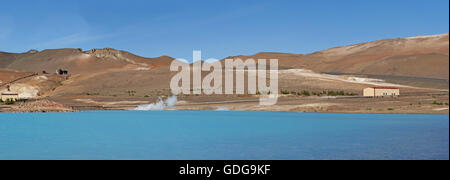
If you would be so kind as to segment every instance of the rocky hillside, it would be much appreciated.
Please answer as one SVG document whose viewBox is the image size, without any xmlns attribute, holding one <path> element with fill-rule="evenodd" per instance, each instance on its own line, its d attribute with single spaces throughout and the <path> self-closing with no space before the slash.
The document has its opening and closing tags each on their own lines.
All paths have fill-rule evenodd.
<svg viewBox="0 0 450 180">
<path fill-rule="evenodd" d="M 140 57 L 127 52 L 108 48 L 104 49 L 95 49 L 84 52 L 80 49 L 62 49 L 46 50 L 39 52 L 30 52 L 17 54 L 11 53 L 0 53 L 0 69 L 10 69 L 31 72 L 42 72 L 44 71 L 52 73 L 61 68 L 69 70 L 70 75 L 71 74 L 96 73 L 102 71 L 110 69 L 117 69 L 127 67 L 153 68 L 163 66 L 170 64 L 173 59 L 169 57 L 147 58 Z"/>
<path fill-rule="evenodd" d="M 309 54 L 261 53 L 250 56 L 234 56 L 234 58 L 239 57 L 243 59 L 252 58 L 258 59 L 263 58 L 268 59 L 273 58 L 280 59 L 279 64 L 281 69 L 307 69 L 319 72 L 347 73 L 358 74 L 388 75 L 429 78 L 449 79 L 449 34 L 442 34 L 440 35 L 411 37 L 407 38 L 389 39 L 333 48 Z M 86 73 L 96 73 L 110 69 L 118 69 L 126 67 L 131 68 L 149 69 L 167 66 L 175 59 L 165 56 L 154 58 L 144 58 L 125 51 L 116 50 L 109 48 L 103 49 L 95 49 L 83 52 L 81 49 L 67 49 L 45 50 L 41 52 L 33 51 L 25 53 L 4 53 L 0 52 L 0 69 L 8 69 L 32 72 L 43 72 L 41 71 L 54 72 L 59 68 L 68 69 L 71 74 Z"/>
<path fill-rule="evenodd" d="M 7 83 L 30 74 L 38 74 L 35 76 L 23 79 L 11 85 L 14 89 L 22 94 L 29 94 L 33 97 L 38 96 L 55 97 L 71 99 L 116 98 L 124 100 L 137 99 L 150 96 L 154 97 L 170 94 L 169 85 L 171 78 L 175 73 L 169 71 L 169 66 L 174 59 L 167 56 L 152 58 L 141 57 L 128 52 L 109 48 L 84 51 L 80 49 L 58 49 L 39 51 L 34 50 L 24 53 L 6 53 L 0 52 L 0 82 Z M 387 80 L 394 83 L 429 88 L 448 89 L 449 69 L 449 34 L 442 35 L 414 37 L 382 40 L 347 46 L 338 47 L 310 54 L 260 53 L 250 56 L 234 56 L 244 59 L 250 58 L 259 59 L 279 59 L 280 69 L 287 72 L 280 72 L 280 88 L 287 90 L 308 89 L 313 90 L 351 90 L 351 92 L 359 92 L 361 88 L 369 85 L 347 80 L 353 77 L 337 77 L 319 74 L 322 73 L 347 74 L 372 77 Z M 59 76 L 54 73 L 59 68 L 69 71 L 69 76 Z"/>
<path fill-rule="evenodd" d="M 12 90 L 26 96 L 26 98 L 33 98 L 41 96 L 48 96 L 74 94 L 79 94 L 106 91 L 111 93 L 124 92 L 135 87 L 141 87 L 144 83 L 145 78 L 152 78 L 157 76 L 149 72 L 157 71 L 156 69 L 170 65 L 174 59 L 166 56 L 155 58 L 148 58 L 140 57 L 124 51 L 107 48 L 105 49 L 95 49 L 87 51 L 83 51 L 80 49 L 63 49 L 45 50 L 40 52 L 36 51 L 31 51 L 24 53 L 0 53 L 0 91 L 4 91 L 7 84 L 11 83 Z M 68 71 L 68 76 L 59 76 L 54 73 L 59 69 L 63 69 Z M 158 81 L 163 78 L 158 78 L 157 84 L 165 84 Z M 164 80 L 170 78 L 166 75 L 163 75 Z M 159 87 L 154 82 L 151 86 Z M 141 88 L 148 88 L 148 85 Z M 104 85 L 111 84 L 107 86 Z"/>
<path fill-rule="evenodd" d="M 326 50 L 305 55 L 299 54 L 271 53 L 261 53 L 250 56 L 238 56 L 230 58 L 239 57 L 243 59 L 251 58 L 258 59 L 270 59 L 272 58 L 279 59 L 279 66 L 283 69 L 308 69 L 323 73 L 327 73 L 331 72 L 336 73 L 383 75 L 446 79 L 449 80 L 449 34 L 442 34 L 440 35 L 411 37 L 407 38 L 389 39 L 333 48 Z"/>
</svg>

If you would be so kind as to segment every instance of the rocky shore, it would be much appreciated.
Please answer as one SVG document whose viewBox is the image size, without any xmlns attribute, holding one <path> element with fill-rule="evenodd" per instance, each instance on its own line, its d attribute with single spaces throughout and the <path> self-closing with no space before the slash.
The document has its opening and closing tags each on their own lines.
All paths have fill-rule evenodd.
<svg viewBox="0 0 450 180">
<path fill-rule="evenodd" d="M 70 107 L 52 101 L 46 100 L 37 100 L 39 101 L 27 102 L 23 102 L 13 106 L 11 108 L 5 109 L 2 111 L 9 112 L 78 112 Z"/>
</svg>

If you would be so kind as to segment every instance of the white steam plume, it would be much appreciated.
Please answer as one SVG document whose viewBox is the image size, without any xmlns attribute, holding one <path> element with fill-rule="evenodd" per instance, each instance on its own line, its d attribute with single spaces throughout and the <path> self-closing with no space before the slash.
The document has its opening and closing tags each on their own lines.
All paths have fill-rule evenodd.
<svg viewBox="0 0 450 180">
<path fill-rule="evenodd" d="M 219 107 L 215 110 L 218 111 L 231 111 L 226 107 Z"/>
<path fill-rule="evenodd" d="M 150 104 L 145 105 L 141 105 L 136 108 L 135 110 L 142 111 L 158 111 L 165 110 L 166 108 L 175 106 L 175 105 L 177 102 L 178 101 L 177 96 L 172 96 L 168 98 L 165 101 L 161 98 L 159 98 L 158 102 Z"/>
</svg>

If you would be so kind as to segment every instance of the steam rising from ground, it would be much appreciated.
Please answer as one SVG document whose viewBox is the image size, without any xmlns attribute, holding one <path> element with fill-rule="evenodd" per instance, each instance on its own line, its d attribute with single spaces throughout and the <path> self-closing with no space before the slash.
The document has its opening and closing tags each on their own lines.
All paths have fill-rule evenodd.
<svg viewBox="0 0 450 180">
<path fill-rule="evenodd" d="M 172 96 L 164 100 L 161 98 L 159 98 L 158 102 L 150 104 L 138 106 L 135 110 L 142 111 L 159 111 L 164 110 L 169 107 L 174 107 L 177 102 L 178 101 L 177 96 Z"/>
<path fill-rule="evenodd" d="M 231 111 L 226 107 L 219 107 L 215 110 L 218 111 Z"/>
</svg>

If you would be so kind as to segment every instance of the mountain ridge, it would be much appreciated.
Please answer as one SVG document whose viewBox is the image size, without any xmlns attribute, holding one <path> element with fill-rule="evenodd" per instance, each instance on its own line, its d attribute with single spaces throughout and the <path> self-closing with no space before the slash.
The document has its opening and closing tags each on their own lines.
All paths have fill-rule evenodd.
<svg viewBox="0 0 450 180">
<path fill-rule="evenodd" d="M 230 58 L 279 59 L 279 63 L 280 69 L 307 69 L 322 73 L 332 72 L 341 73 L 384 75 L 411 76 L 430 78 L 448 79 L 449 36 L 448 32 L 444 34 L 387 39 L 380 40 L 335 47 L 307 54 L 297 54 L 277 52 L 262 52 L 251 55 L 230 56 L 224 59 Z M 68 48 L 62 49 L 49 49 L 41 51 L 31 50 L 24 53 L 16 53 L 0 52 L 0 69 L 8 69 L 35 72 L 53 72 L 59 68 L 65 68 L 71 70 L 72 73 L 94 73 L 106 69 L 115 69 L 127 66 L 141 68 L 157 68 L 169 66 L 175 58 L 168 56 L 163 56 L 151 58 L 139 56 L 123 50 L 119 50 L 111 48 L 95 49 L 84 51 L 82 49 Z"/>
</svg>

